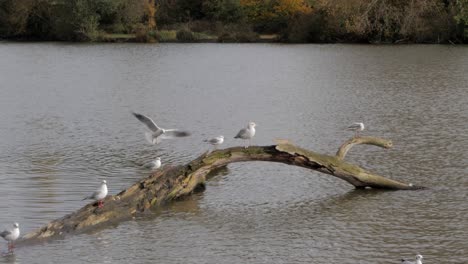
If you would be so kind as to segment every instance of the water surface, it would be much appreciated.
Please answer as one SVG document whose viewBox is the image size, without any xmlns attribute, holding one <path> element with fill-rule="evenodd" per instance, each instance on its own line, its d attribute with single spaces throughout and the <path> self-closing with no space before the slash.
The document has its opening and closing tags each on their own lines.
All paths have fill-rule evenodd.
<svg viewBox="0 0 468 264">
<path fill-rule="evenodd" d="M 201 140 L 218 135 L 226 136 L 224 147 L 243 144 L 232 138 L 249 120 L 258 123 L 254 144 L 271 145 L 276 138 L 286 138 L 303 147 L 331 155 L 352 134 L 343 130 L 350 122 L 363 121 L 367 126 L 366 135 L 380 136 L 393 140 L 395 147 L 389 150 L 366 146 L 356 146 L 346 159 L 390 178 L 430 187 L 424 191 L 357 191 L 344 181 L 312 171 L 285 165 L 260 162 L 232 164 L 214 174 L 206 191 L 160 209 L 151 214 L 98 231 L 38 245 L 18 248 L 14 257 L 0 258 L 0 263 L 339 263 L 399 263 L 400 258 L 423 254 L 426 263 L 468 263 L 468 204 L 467 133 L 468 113 L 468 48 L 461 46 L 282 45 L 278 44 L 108 44 L 0 43 L 0 193 L 0 226 L 5 227 L 17 220 L 24 234 L 85 205 L 81 199 L 96 189 L 102 179 L 107 179 L 111 195 L 115 194 L 149 173 L 138 166 L 160 155 L 164 164 L 184 164 L 210 148 Z M 194 134 L 188 138 L 164 142 L 156 147 L 146 144 L 143 136 L 144 128 L 131 114 L 131 110 L 151 115 L 162 127 L 188 129 Z"/>
</svg>

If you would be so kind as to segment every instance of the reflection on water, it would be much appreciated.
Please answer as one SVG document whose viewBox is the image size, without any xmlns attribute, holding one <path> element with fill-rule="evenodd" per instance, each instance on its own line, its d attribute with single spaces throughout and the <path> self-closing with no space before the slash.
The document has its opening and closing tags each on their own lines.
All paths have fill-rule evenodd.
<svg viewBox="0 0 468 264">
<path fill-rule="evenodd" d="M 428 263 L 464 263 L 468 261 L 466 246 L 467 213 L 467 154 L 468 92 L 467 88 L 468 52 L 467 47 L 419 46 L 300 45 L 223 45 L 211 44 L 153 45 L 114 44 L 104 45 L 45 43 L 41 44 L 1 43 L 0 47 L 2 83 L 0 90 L 0 187 L 0 226 L 7 227 L 14 221 L 20 222 L 23 234 L 83 206 L 82 198 L 94 190 L 102 178 L 107 180 L 110 194 L 115 194 L 147 174 L 139 165 L 160 156 L 165 166 L 186 163 L 209 149 L 202 139 L 222 134 L 226 136 L 223 148 L 240 144 L 231 137 L 250 120 L 259 125 L 253 144 L 270 145 L 277 138 L 286 138 L 306 148 L 331 154 L 352 134 L 342 129 L 352 122 L 364 122 L 367 127 L 365 134 L 393 139 L 395 147 L 389 150 L 357 145 L 347 156 L 348 160 L 385 176 L 432 187 L 428 190 L 415 192 L 356 190 L 341 180 L 301 168 L 263 162 L 236 163 L 219 169 L 209 176 L 206 190 L 128 222 L 93 232 L 43 244 L 18 248 L 14 256 L 0 258 L 0 263 L 172 263 L 397 263 L 399 259 L 421 253 Z M 174 127 L 190 130 L 193 136 L 152 146 L 145 143 L 142 125 L 131 114 L 132 110 L 153 116 L 162 127 Z"/>
<path fill-rule="evenodd" d="M 4 254 L 3 252 L 0 259 L 0 263 L 9 263 L 13 264 L 14 263 L 19 263 L 16 260 L 16 254 L 12 253 L 8 253 L 4 252 Z"/>
</svg>

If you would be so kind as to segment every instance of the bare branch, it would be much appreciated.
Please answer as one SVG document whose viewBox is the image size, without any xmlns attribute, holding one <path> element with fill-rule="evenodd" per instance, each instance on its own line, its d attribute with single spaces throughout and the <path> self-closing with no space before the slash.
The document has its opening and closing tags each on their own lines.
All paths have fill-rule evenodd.
<svg viewBox="0 0 468 264">
<path fill-rule="evenodd" d="M 363 144 L 372 145 L 384 148 L 389 148 L 393 147 L 393 145 L 392 141 L 385 139 L 374 137 L 353 137 L 340 146 L 339 150 L 337 151 L 336 155 L 338 159 L 343 160 L 347 153 L 354 145 Z"/>
</svg>

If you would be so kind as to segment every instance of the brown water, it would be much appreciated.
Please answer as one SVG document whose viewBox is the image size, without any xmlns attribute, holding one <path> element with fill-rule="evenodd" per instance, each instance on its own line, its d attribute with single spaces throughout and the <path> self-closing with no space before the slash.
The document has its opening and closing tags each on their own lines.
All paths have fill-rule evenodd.
<svg viewBox="0 0 468 264">
<path fill-rule="evenodd" d="M 43 244 L 18 248 L 14 256 L 0 258 L 0 263 L 310 263 L 398 263 L 401 257 L 413 258 L 416 253 L 422 254 L 426 263 L 468 263 L 468 150 L 468 48 L 460 46 L 370 46 L 366 45 L 174 44 L 161 45 L 119 44 L 61 44 L 53 43 L 29 44 L 5 42 L 0 45 L 0 227 L 9 227 L 13 221 L 18 221 L 24 234 L 85 205 L 81 199 L 96 189 L 101 179 L 107 180 L 111 194 L 115 194 L 149 173 L 137 165 L 160 156 L 164 164 L 184 164 L 210 148 L 201 140 L 221 134 L 226 137 L 224 147 L 240 145 L 233 137 L 250 119 L 258 124 L 255 144 L 263 145 L 272 144 L 275 138 L 286 138 L 305 148 L 325 153 L 334 153 L 339 145 L 352 135 L 342 129 L 352 122 L 363 121 L 368 127 L 364 134 L 393 139 L 395 147 L 389 150 L 363 146 L 354 147 L 348 158 L 352 162 L 391 178 L 431 187 L 424 191 L 356 191 L 344 181 L 312 171 L 285 165 L 258 162 L 233 164 L 215 174 L 206 191 L 145 216 L 89 234 L 73 236 Z M 132 110 L 153 116 L 161 126 L 188 129 L 194 133 L 191 137 L 151 146 L 144 143 L 143 127 L 131 114 Z"/>
</svg>

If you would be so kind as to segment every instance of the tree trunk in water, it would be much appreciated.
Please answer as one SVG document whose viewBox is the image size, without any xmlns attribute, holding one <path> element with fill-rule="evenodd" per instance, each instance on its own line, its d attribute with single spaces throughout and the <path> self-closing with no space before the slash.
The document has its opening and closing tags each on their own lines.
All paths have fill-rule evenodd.
<svg viewBox="0 0 468 264">
<path fill-rule="evenodd" d="M 284 140 L 278 140 L 277 145 L 267 146 L 235 147 L 219 150 L 204 154 L 184 166 L 169 167 L 167 166 L 153 173 L 148 177 L 134 184 L 129 188 L 116 195 L 105 197 L 103 208 L 97 208 L 97 202 L 89 204 L 75 212 L 58 219 L 52 221 L 42 228 L 25 235 L 17 244 L 31 243 L 54 237 L 85 232 L 95 228 L 126 220 L 144 212 L 149 209 L 190 194 L 198 188 L 204 187 L 204 183 L 209 172 L 215 169 L 234 162 L 251 161 L 265 161 L 276 162 L 303 167 L 321 172 L 344 180 L 358 188 L 366 187 L 397 190 L 409 190 L 424 189 L 425 187 L 408 184 L 389 179 L 367 171 L 355 165 L 342 161 L 351 147 L 357 144 L 369 144 L 387 148 L 393 147 L 391 141 L 372 137 L 357 137 L 349 140 L 342 145 L 335 156 L 324 155 L 300 148 Z"/>
</svg>

